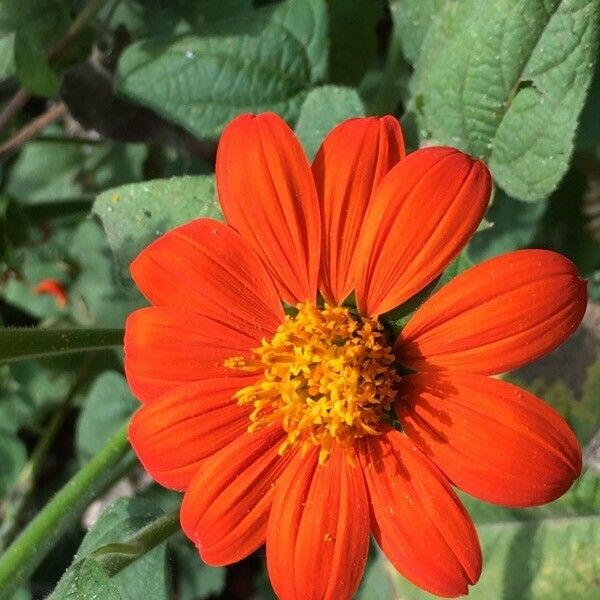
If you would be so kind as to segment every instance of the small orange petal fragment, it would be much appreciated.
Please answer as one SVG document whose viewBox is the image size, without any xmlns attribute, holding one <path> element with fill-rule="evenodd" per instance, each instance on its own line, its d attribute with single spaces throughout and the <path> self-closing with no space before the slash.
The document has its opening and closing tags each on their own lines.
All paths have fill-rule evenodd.
<svg viewBox="0 0 600 600">
<path fill-rule="evenodd" d="M 52 278 L 48 278 L 41 281 L 35 286 L 34 291 L 37 295 L 48 295 L 53 296 L 57 304 L 60 308 L 64 308 L 69 300 L 64 286 L 57 280 Z"/>
</svg>

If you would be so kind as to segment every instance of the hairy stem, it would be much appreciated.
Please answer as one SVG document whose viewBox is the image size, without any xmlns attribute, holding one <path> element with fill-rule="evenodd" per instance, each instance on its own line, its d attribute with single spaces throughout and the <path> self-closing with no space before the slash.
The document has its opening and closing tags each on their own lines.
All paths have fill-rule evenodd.
<svg viewBox="0 0 600 600">
<path fill-rule="evenodd" d="M 18 526 L 21 513 L 34 486 L 35 480 L 42 464 L 65 420 L 72 406 L 73 401 L 90 372 L 93 361 L 92 355 L 87 355 L 84 359 L 76 380 L 69 391 L 60 407 L 54 413 L 44 429 L 28 461 L 21 471 L 14 486 L 6 496 L 6 505 L 0 530 L 0 553 L 12 541 Z"/>
<path fill-rule="evenodd" d="M 0 330 L 0 361 L 5 362 L 45 356 L 51 354 L 62 354 L 122 346 L 124 333 L 122 329 L 91 328 L 53 329 L 18 328 L 5 328 Z"/>
<path fill-rule="evenodd" d="M 26 581 L 70 525 L 78 519 L 93 499 L 98 496 L 130 470 L 135 463 L 135 457 L 129 448 L 127 437 L 128 423 L 125 423 L 108 441 L 102 450 L 83 467 L 53 498 L 35 517 L 0 558 L 0 600 L 8 600 L 16 589 Z"/>
</svg>

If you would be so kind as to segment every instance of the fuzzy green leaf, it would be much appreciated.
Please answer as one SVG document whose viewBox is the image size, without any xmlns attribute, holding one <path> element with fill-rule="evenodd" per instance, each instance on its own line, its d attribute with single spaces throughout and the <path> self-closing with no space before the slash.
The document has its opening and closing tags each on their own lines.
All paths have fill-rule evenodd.
<svg viewBox="0 0 600 600">
<path fill-rule="evenodd" d="M 123 600 L 118 589 L 100 565 L 94 559 L 83 559 L 71 567 L 65 574 L 51 596 L 51 600 Z"/>
<path fill-rule="evenodd" d="M 303 145 L 308 156 L 311 160 L 316 153 L 321 143 L 329 131 L 341 122 L 352 117 L 364 116 L 365 112 L 364 104 L 355 90 L 351 88 L 328 85 L 314 89 L 310 92 L 304 101 L 296 127 L 296 133 Z"/>
<path fill-rule="evenodd" d="M 587 600 L 597 584 L 597 574 L 600 568 L 600 477 L 588 471 L 566 496 L 546 507 L 523 510 L 509 510 L 466 499 L 468 509 L 474 517 L 483 549 L 484 567 L 480 581 L 469 590 L 469 598 L 480 600 L 507 598 L 523 600 L 547 600 L 551 598 L 567 598 L 575 600 Z M 382 555 L 370 564 L 357 600 L 379 599 L 434 600 L 435 596 L 419 590 L 398 574 Z"/>
<path fill-rule="evenodd" d="M 404 56 L 408 62 L 414 63 L 419 55 L 426 35 L 436 17 L 448 0 L 423 0 L 416 2 L 409 0 L 391 0 L 389 4 L 394 27 L 394 35 L 398 37 Z"/>
<path fill-rule="evenodd" d="M 123 376 L 113 371 L 107 371 L 98 377 L 89 392 L 84 404 L 77 423 L 76 434 L 76 447 L 81 462 L 85 463 L 102 448 L 110 437 L 130 416 L 139 404 L 133 397 Z"/>
<path fill-rule="evenodd" d="M 20 471 L 25 464 L 27 457 L 27 451 L 22 441 L 17 437 L 8 433 L 0 432 L 0 498 L 14 484 Z"/>
<path fill-rule="evenodd" d="M 217 137 L 225 124 L 235 116 L 244 112 L 274 111 L 289 119 L 295 120 L 307 91 L 324 78 L 327 68 L 327 14 L 324 0 L 286 0 L 280 4 L 254 9 L 208 25 L 202 31 L 203 35 L 191 33 L 178 38 L 156 37 L 133 44 L 123 53 L 118 67 L 117 88 L 125 95 L 181 125 L 200 137 Z"/>
<path fill-rule="evenodd" d="M 125 541 L 137 533 L 146 525 L 161 515 L 163 512 L 147 501 L 139 499 L 120 498 L 107 508 L 86 535 L 74 559 L 74 563 L 66 573 L 53 594 L 50 600 L 63 600 L 63 597 L 57 595 L 64 585 L 64 580 L 70 580 L 72 571 L 78 569 L 82 559 L 89 557 L 94 551 L 100 547 Z M 166 560 L 166 544 L 162 543 L 114 575 L 110 580 L 118 592 L 121 600 L 138 600 L 143 597 L 158 600 L 169 598 L 169 572 Z M 106 571 L 99 567 L 105 575 Z"/>
<path fill-rule="evenodd" d="M 518 199 L 530 201 L 544 198 L 555 189 L 568 166 L 579 115 L 584 104 L 596 57 L 600 3 L 596 0 L 499 0 L 494 2 L 466 1 L 446 4 L 444 13 L 430 29 L 416 66 L 416 103 L 421 112 L 423 129 L 437 142 L 450 144 L 487 159 L 495 179 L 508 194 Z"/>
<path fill-rule="evenodd" d="M 214 179 L 212 176 L 188 176 L 127 185 L 109 190 L 99 195 L 94 204 L 93 212 L 100 218 L 116 260 L 119 275 L 122 281 L 129 281 L 129 266 L 131 262 L 143 248 L 155 239 L 174 227 L 199 217 L 220 218 L 220 211 L 216 203 Z"/>
<path fill-rule="evenodd" d="M 532 243 L 540 221 L 547 207 L 547 201 L 543 200 L 536 203 L 524 203 L 509 197 L 499 189 L 494 196 L 493 202 L 486 215 L 487 227 L 477 232 L 470 242 L 467 253 L 472 260 L 477 263 L 502 253 L 526 247 Z"/>
</svg>

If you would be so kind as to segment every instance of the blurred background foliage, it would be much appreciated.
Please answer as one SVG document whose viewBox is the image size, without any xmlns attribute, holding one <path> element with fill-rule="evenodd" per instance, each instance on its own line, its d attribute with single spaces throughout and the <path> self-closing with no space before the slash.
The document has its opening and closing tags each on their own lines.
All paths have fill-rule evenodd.
<svg viewBox="0 0 600 600">
<path fill-rule="evenodd" d="M 600 170 L 600 71 L 597 64 L 600 0 L 280 0 L 3 0 L 0 5 L 0 323 L 5 326 L 122 328 L 127 314 L 144 303 L 128 277 L 128 263 L 143 246 L 175 225 L 205 214 L 219 218 L 213 173 L 216 142 L 225 123 L 241 112 L 274 110 L 290 121 L 311 158 L 330 127 L 351 116 L 392 113 L 401 120 L 409 147 L 448 143 L 487 160 L 496 185 L 486 220 L 447 278 L 468 265 L 519 247 L 549 247 L 570 257 L 589 281 L 590 302 L 584 323 L 574 337 L 554 354 L 509 376 L 550 403 L 566 417 L 586 447 L 586 473 L 567 495 L 549 506 L 515 512 L 465 499 L 479 527 L 486 562 L 481 582 L 471 591 L 472 598 L 553 600 L 600 598 Z M 0 552 L 78 468 L 94 456 L 137 406 L 123 378 L 121 351 L 101 344 L 97 351 L 0 363 Z M 96 500 L 57 541 L 27 584 L 6 598 L 100 599 L 272 599 L 261 552 L 228 569 L 206 567 L 180 533 L 111 577 L 90 554 L 99 547 L 125 539 L 180 502 L 178 495 L 152 485 L 131 458 L 118 484 Z M 358 599 L 430 598 L 400 578 L 374 548 Z M 390 316 L 391 325 L 401 324 L 404 314 Z M 3 336 L 0 347 L 11 348 L 11 337 Z"/>
</svg>

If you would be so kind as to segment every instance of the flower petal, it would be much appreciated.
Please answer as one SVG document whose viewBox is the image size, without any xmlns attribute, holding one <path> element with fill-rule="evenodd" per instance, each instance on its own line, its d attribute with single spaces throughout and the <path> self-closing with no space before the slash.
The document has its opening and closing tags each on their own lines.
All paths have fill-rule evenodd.
<svg viewBox="0 0 600 600">
<path fill-rule="evenodd" d="M 454 484 L 468 493 L 485 501 L 514 507 L 526 507 L 550 502 L 565 493 L 580 473 L 582 464 L 581 448 L 574 434 L 559 414 L 535 396 L 512 384 L 477 374 L 439 372 L 415 374 L 402 378 L 396 410 L 404 431 L 414 442 L 446 475 Z"/>
<path fill-rule="evenodd" d="M 557 347 L 573 333 L 583 317 L 586 306 L 586 282 L 579 277 L 576 267 L 568 259 L 554 252 L 543 250 L 521 250 L 487 260 L 458 276 L 431 297 L 417 310 L 401 333 L 395 345 L 395 351 L 401 363 L 415 370 L 424 371 L 451 369 L 488 374 L 501 373 L 521 366 L 537 359 Z"/>
<path fill-rule="evenodd" d="M 362 472 L 357 461 L 351 465 L 345 452 L 336 446 L 329 460 L 323 467 L 318 464 L 318 450 L 313 450 L 304 456 L 298 453 L 277 483 L 267 534 L 267 558 L 270 580 L 280 600 L 351 600 L 358 586 L 366 563 L 369 539 L 369 517 L 367 496 Z"/>
<path fill-rule="evenodd" d="M 476 531 L 468 514 L 446 479 L 406 436 L 396 431 L 391 430 L 380 436 L 363 438 L 359 453 L 366 481 L 372 509 L 372 531 L 380 547 L 398 571 L 416 585 L 439 596 L 453 597 L 468 593 L 468 586 L 478 580 L 481 569 L 481 552 Z"/>
<path fill-rule="evenodd" d="M 374 190 L 387 173 L 405 155 L 403 138 L 399 123 L 394 117 L 386 116 L 380 119 L 373 117 L 352 119 L 344 122 L 332 130 L 326 137 L 317 154 L 312 167 L 320 203 L 322 226 L 322 243 L 320 289 L 326 300 L 331 303 L 341 303 L 351 291 L 354 283 L 355 250 L 365 214 Z"/>
<path fill-rule="evenodd" d="M 274 285 L 257 255 L 235 230 L 217 221 L 210 219 L 198 219 L 170 231 L 145 248 L 131 264 L 131 274 L 139 289 L 154 305 L 178 308 L 199 313 L 238 326 L 245 325 L 250 333 L 254 330 L 256 337 L 272 334 L 283 320 L 283 312 L 280 300 Z"/>
<path fill-rule="evenodd" d="M 264 543 L 266 536 L 267 522 L 272 503 L 274 484 L 285 469 L 295 452 L 289 452 L 280 457 L 277 451 L 286 436 L 280 425 L 273 425 L 253 433 L 245 433 L 204 463 L 184 495 L 180 517 L 183 531 L 196 545 L 204 562 L 215 567 L 235 562 L 247 556 Z"/>
<path fill-rule="evenodd" d="M 458 254 L 475 231 L 485 212 L 491 191 L 491 177 L 485 164 L 455 149 L 443 147 L 432 147 L 419 150 L 409 155 L 395 166 L 376 189 L 366 217 L 356 256 L 364 257 L 357 267 L 357 281 L 356 292 L 359 309 L 364 314 L 375 316 L 397 307 L 430 283 Z"/>
<path fill-rule="evenodd" d="M 250 349 L 260 344 L 260 339 L 249 335 L 242 327 L 236 330 L 233 326 L 195 313 L 164 307 L 147 307 L 134 312 L 127 318 L 124 342 L 126 376 L 132 392 L 143 402 L 152 401 L 183 384 L 218 377 L 240 377 L 240 387 L 247 384 L 247 377 L 252 376 L 241 371 L 228 369 L 223 365 L 226 359 L 238 356 L 251 357 Z"/>
<path fill-rule="evenodd" d="M 146 471 L 160 484 L 171 489 L 182 490 L 188 487 L 199 468 L 200 463 L 246 432 L 250 422 L 251 407 L 240 407 L 232 397 L 240 387 L 239 378 L 225 379 L 209 379 L 177 388 L 153 403 L 145 405 L 134 414 L 129 426 L 129 440 Z"/>
<path fill-rule="evenodd" d="M 241 233 L 262 259 L 274 281 L 281 296 L 287 302 L 293 304 L 306 300 L 315 300 L 319 265 L 320 245 L 320 223 L 319 208 L 314 183 L 306 157 L 292 131 L 280 117 L 270 112 L 256 116 L 245 114 L 234 119 L 223 132 L 217 151 L 216 174 L 220 200 L 227 222 Z"/>
</svg>

